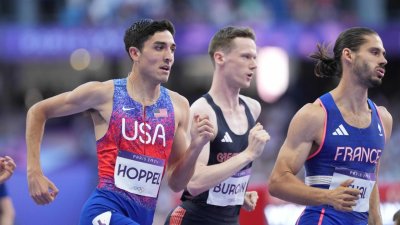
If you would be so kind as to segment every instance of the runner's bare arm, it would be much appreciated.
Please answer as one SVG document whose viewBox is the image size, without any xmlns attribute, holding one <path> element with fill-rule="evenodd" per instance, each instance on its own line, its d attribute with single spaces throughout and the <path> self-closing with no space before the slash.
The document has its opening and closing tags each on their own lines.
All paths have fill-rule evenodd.
<svg viewBox="0 0 400 225">
<path fill-rule="evenodd" d="M 214 133 L 213 128 L 207 116 L 201 115 L 196 115 L 190 116 L 189 105 L 188 101 L 183 97 L 175 93 L 171 95 L 175 100 L 174 101 L 175 116 L 177 124 L 176 130 L 171 153 L 168 161 L 167 174 L 168 183 L 172 190 L 177 192 L 183 190 L 186 186 L 193 174 L 195 166 L 195 163 L 203 146 L 210 140 Z M 191 121 L 190 132 L 191 139 L 188 134 L 190 120 Z"/>
<path fill-rule="evenodd" d="M 302 181 L 296 177 L 297 174 L 304 164 L 310 154 L 313 144 L 319 145 L 321 141 L 324 124 L 324 119 L 325 115 L 322 108 L 317 103 L 306 105 L 296 113 L 291 122 L 288 131 L 287 137 L 280 151 L 269 180 L 269 190 L 272 195 L 281 199 L 303 205 L 313 205 L 328 204 L 334 206 L 337 210 L 351 211 L 359 192 L 358 190 L 344 187 L 340 187 L 334 190 L 321 189 L 308 186 Z"/>
<path fill-rule="evenodd" d="M 58 191 L 58 190 L 43 174 L 40 161 L 40 147 L 42 140 L 46 121 L 50 118 L 65 116 L 81 112 L 90 109 L 95 109 L 100 111 L 104 111 L 104 105 L 112 96 L 109 91 L 112 86 L 112 81 L 102 83 L 98 82 L 92 82 L 86 83 L 69 92 L 66 92 L 39 102 L 34 105 L 29 109 L 27 114 L 26 129 L 27 159 L 27 171 L 30 193 L 37 204 L 46 204 L 51 202 Z M 50 188 L 55 193 L 52 197 L 48 190 Z"/>
<path fill-rule="evenodd" d="M 380 163 L 378 162 L 376 173 L 376 177 L 377 179 L 370 197 L 370 202 L 369 213 L 368 224 L 371 225 L 380 225 L 382 224 L 382 220 L 381 216 L 380 209 L 379 185 L 379 181 L 378 177 L 379 173 L 379 165 Z M 386 108 L 381 106 L 382 107 L 378 107 L 378 111 L 381 119 L 382 119 L 383 126 L 385 131 L 385 137 L 386 143 L 389 142 L 391 136 L 393 120 L 391 115 L 387 110 Z"/>
</svg>

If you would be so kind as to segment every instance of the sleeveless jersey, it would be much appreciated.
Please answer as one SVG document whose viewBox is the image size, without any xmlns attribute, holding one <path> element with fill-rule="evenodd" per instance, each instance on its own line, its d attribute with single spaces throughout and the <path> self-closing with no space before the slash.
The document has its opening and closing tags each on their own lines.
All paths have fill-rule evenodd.
<svg viewBox="0 0 400 225">
<path fill-rule="evenodd" d="M 207 191 L 204 192 L 195 197 L 191 196 L 189 192 L 185 190 L 181 198 L 183 207 L 193 211 L 202 218 L 209 218 L 213 221 L 223 220 L 226 222 L 228 221 L 237 222 L 240 209 L 246 192 L 251 170 L 251 162 L 248 165 L 228 179 Z M 214 140 L 210 142 L 210 151 L 208 165 L 212 165 L 221 163 L 238 154 L 244 150 L 248 145 L 248 140 L 249 130 L 256 124 L 250 110 L 244 101 L 239 98 L 240 104 L 244 105 L 247 119 L 248 129 L 244 135 L 236 135 L 229 127 L 223 115 L 221 108 L 215 104 L 212 98 L 209 94 L 205 94 L 204 97 L 215 112 L 218 128 L 218 132 Z"/>
<path fill-rule="evenodd" d="M 175 130 L 174 108 L 167 89 L 161 86 L 159 99 L 152 105 L 144 107 L 138 102 L 133 100 L 128 94 L 126 87 L 127 78 L 114 80 L 114 86 L 113 107 L 108 129 L 105 135 L 97 141 L 98 169 L 99 180 L 98 189 L 111 191 L 124 200 L 135 202 L 139 206 L 151 210 L 155 209 L 160 185 L 168 158 L 170 154 Z"/>
<path fill-rule="evenodd" d="M 299 224 L 367 224 L 368 219 L 369 201 L 370 195 L 375 183 L 375 176 L 376 166 L 384 149 L 385 139 L 384 130 L 375 104 L 368 98 L 368 104 L 371 111 L 371 121 L 369 126 L 365 128 L 359 128 L 349 125 L 342 116 L 330 93 L 327 93 L 319 98 L 320 103 L 326 113 L 324 136 L 319 149 L 306 160 L 305 167 L 306 172 L 305 183 L 311 186 L 326 189 L 334 189 L 347 179 L 355 179 L 350 187 L 359 189 L 361 193 L 358 201 L 352 212 L 342 212 L 336 211 L 333 207 L 325 205 L 317 206 L 307 206 L 305 210 L 299 219 Z"/>
</svg>

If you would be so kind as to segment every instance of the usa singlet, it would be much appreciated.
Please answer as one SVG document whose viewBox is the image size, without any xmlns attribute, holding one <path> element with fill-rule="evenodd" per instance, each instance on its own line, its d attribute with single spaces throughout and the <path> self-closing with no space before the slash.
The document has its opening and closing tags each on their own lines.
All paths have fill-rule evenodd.
<svg viewBox="0 0 400 225">
<path fill-rule="evenodd" d="M 325 128 L 324 137 L 320 147 L 314 154 L 309 157 L 305 163 L 305 168 L 306 172 L 305 183 L 310 186 L 326 189 L 335 189 L 343 182 L 348 179 L 354 180 L 350 187 L 359 189 L 361 193 L 358 201 L 352 212 L 343 212 L 335 210 L 332 206 L 327 205 L 313 206 L 307 206 L 299 219 L 297 224 L 306 225 L 364 225 L 368 224 L 369 199 L 376 180 L 375 177 L 376 166 L 380 158 L 384 148 L 385 142 L 385 133 L 375 104 L 368 98 L 368 104 L 371 111 L 371 118 L 370 125 L 366 128 L 359 128 L 352 126 L 345 122 L 331 94 L 327 93 L 319 98 L 320 103 L 326 113 Z"/>
<path fill-rule="evenodd" d="M 127 91 L 127 79 L 114 79 L 114 86 L 113 107 L 108 129 L 105 135 L 97 141 L 98 168 L 99 182 L 97 187 L 85 205 L 81 214 L 80 225 L 90 225 L 129 224 L 152 225 L 158 194 L 166 163 L 171 151 L 175 128 L 174 109 L 167 89 L 161 86 L 159 99 L 152 105 L 145 107 L 130 97 Z"/>
<path fill-rule="evenodd" d="M 194 197 L 186 189 L 181 196 L 182 204 L 173 210 L 166 220 L 166 225 L 233 225 L 238 224 L 240 208 L 244 201 L 244 198 L 251 172 L 251 162 L 249 164 L 232 176 L 214 187 Z M 244 135 L 238 135 L 231 131 L 224 117 L 221 108 L 214 103 L 212 98 L 209 94 L 205 94 L 204 97 L 215 112 L 216 116 L 218 132 L 214 140 L 210 142 L 210 153 L 208 163 L 210 165 L 221 163 L 238 154 L 244 150 L 248 145 L 248 139 L 249 131 L 255 124 L 254 119 L 248 107 L 242 99 L 240 99 L 240 104 L 244 105 L 247 118 L 248 129 Z"/>
</svg>

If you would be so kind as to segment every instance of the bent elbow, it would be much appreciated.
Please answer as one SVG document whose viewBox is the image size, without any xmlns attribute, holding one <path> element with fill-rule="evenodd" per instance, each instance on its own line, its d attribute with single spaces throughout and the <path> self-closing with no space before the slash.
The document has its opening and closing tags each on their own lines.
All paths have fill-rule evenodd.
<svg viewBox="0 0 400 225">
<path fill-rule="evenodd" d="M 27 114 L 27 119 L 32 118 L 44 120 L 44 121 L 48 119 L 48 116 L 43 106 L 44 105 L 40 103 L 42 102 L 38 102 L 34 104 L 28 109 L 26 116 Z"/>
<path fill-rule="evenodd" d="M 176 193 L 181 191 L 185 188 L 181 186 L 176 184 L 175 182 L 168 182 L 168 185 L 172 191 Z"/>
<path fill-rule="evenodd" d="M 37 106 L 38 103 L 37 103 L 35 104 L 34 104 L 31 106 L 29 108 L 26 115 L 27 115 L 27 118 L 32 117 L 35 113 Z"/>
<path fill-rule="evenodd" d="M 279 197 L 279 186 L 276 180 L 272 179 L 271 177 L 268 182 L 268 191 L 271 196 L 275 197 Z"/>
<path fill-rule="evenodd" d="M 177 193 L 183 190 L 183 188 L 175 187 L 171 187 L 170 185 L 171 190 L 175 193 Z"/>
<path fill-rule="evenodd" d="M 201 187 L 200 187 L 192 182 L 189 182 L 188 187 L 187 185 L 187 190 L 192 196 L 196 196 L 202 193 Z"/>
</svg>

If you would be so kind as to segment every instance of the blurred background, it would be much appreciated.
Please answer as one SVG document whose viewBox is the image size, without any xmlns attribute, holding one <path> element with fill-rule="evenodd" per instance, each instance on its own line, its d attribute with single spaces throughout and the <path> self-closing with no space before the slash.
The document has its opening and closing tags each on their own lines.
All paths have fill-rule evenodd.
<svg viewBox="0 0 400 225">
<path fill-rule="evenodd" d="M 86 113 L 55 119 L 48 121 L 42 147 L 42 164 L 44 172 L 61 190 L 55 202 L 46 206 L 36 206 L 29 196 L 26 179 L 25 115 L 29 107 L 38 101 L 72 89 L 85 82 L 93 80 L 104 81 L 109 79 L 126 77 L 131 68 L 131 63 L 124 49 L 123 37 L 125 29 L 134 21 L 141 18 L 168 19 L 175 24 L 177 32 L 175 38 L 177 45 L 176 58 L 169 81 L 165 86 L 182 94 L 192 102 L 206 92 L 210 86 L 213 68 L 207 53 L 208 43 L 214 32 L 226 25 L 250 26 L 256 31 L 259 50 L 259 69 L 251 87 L 241 92 L 262 102 L 262 113 L 259 120 L 266 128 L 272 137 L 261 157 L 255 161 L 250 189 L 258 190 L 261 197 L 256 212 L 243 214 L 242 224 L 264 225 L 266 218 L 270 225 L 293 224 L 301 212 L 302 206 L 293 205 L 268 196 L 266 183 L 281 145 L 285 137 L 290 119 L 301 106 L 314 100 L 323 93 L 335 87 L 337 80 L 316 78 L 313 74 L 313 63 L 307 56 L 315 50 L 316 42 L 333 43 L 342 30 L 354 26 L 369 26 L 380 34 L 386 49 L 388 62 L 383 86 L 370 90 L 370 98 L 390 111 L 394 120 L 392 137 L 385 150 L 381 161 L 380 178 L 382 209 L 384 224 L 392 224 L 393 213 L 400 208 L 400 124 L 400 67 L 396 66 L 400 63 L 400 1 L 392 0 L 218 0 L 0 0 L 0 155 L 11 155 L 18 165 L 14 176 L 6 183 L 16 210 L 16 225 L 70 225 L 78 223 L 81 207 L 97 183 L 97 163 L 92 123 L 90 117 Z M 154 225 L 163 224 L 166 215 L 179 201 L 179 193 L 172 193 L 165 183 L 161 191 Z"/>
</svg>

